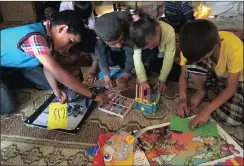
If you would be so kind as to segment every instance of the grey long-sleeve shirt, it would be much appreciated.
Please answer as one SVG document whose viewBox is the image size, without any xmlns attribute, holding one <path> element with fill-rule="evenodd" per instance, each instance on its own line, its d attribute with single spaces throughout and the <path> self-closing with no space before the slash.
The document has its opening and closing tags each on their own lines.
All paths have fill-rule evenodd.
<svg viewBox="0 0 244 166">
<path fill-rule="evenodd" d="M 118 51 L 118 49 L 125 52 L 125 72 L 130 73 L 134 66 L 133 56 L 134 50 L 133 44 L 125 42 L 121 48 L 113 48 L 109 47 L 106 43 L 99 39 L 98 38 L 97 43 L 95 49 L 95 53 L 99 60 L 99 66 L 104 75 L 109 75 L 110 72 L 109 67 L 109 62 L 111 57 L 109 56 L 113 56 L 111 53 L 111 51 Z"/>
</svg>

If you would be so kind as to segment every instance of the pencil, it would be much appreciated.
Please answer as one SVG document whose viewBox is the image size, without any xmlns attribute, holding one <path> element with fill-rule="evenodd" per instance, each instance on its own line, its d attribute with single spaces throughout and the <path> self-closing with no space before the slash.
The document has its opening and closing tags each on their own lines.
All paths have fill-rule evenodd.
<svg viewBox="0 0 244 166">
<path fill-rule="evenodd" d="M 138 84 L 136 84 L 136 100 L 138 97 Z"/>
</svg>

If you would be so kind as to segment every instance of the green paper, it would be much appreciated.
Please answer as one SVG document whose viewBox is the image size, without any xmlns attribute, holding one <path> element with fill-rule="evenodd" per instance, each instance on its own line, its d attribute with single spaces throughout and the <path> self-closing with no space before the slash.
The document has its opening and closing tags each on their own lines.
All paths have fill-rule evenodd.
<svg viewBox="0 0 244 166">
<path fill-rule="evenodd" d="M 213 136 L 217 137 L 218 135 L 217 125 L 216 122 L 210 121 L 207 123 L 201 126 L 196 127 L 191 131 L 189 130 L 189 126 L 191 122 L 191 119 L 180 118 L 180 117 L 175 116 L 171 116 L 170 123 L 170 130 L 172 130 L 184 132 L 188 132 L 196 134 L 199 134 L 201 136 Z"/>
</svg>

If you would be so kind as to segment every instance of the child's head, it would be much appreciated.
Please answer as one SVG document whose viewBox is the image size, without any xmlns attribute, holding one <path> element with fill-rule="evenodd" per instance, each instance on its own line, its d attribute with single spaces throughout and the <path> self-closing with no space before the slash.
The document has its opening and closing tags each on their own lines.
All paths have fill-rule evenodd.
<svg viewBox="0 0 244 166">
<path fill-rule="evenodd" d="M 57 50 L 68 50 L 75 44 L 80 42 L 84 29 L 85 28 L 83 23 L 81 22 L 79 18 L 75 13 L 75 12 L 70 10 L 66 10 L 58 13 L 55 16 L 53 20 L 51 20 L 51 36 L 54 44 L 54 48 Z"/>
<path fill-rule="evenodd" d="M 159 45 L 161 37 L 161 28 L 159 24 L 155 19 L 143 12 L 139 10 L 136 10 L 133 16 L 133 20 L 135 21 L 131 24 L 130 29 L 130 37 L 131 39 L 137 47 L 144 49 L 152 49 Z"/>
<path fill-rule="evenodd" d="M 88 19 L 91 15 L 93 11 L 93 7 L 92 2 L 88 1 L 75 1 L 74 4 L 74 9 L 77 13 L 80 18 L 87 24 L 88 24 Z"/>
<path fill-rule="evenodd" d="M 211 21 L 203 19 L 197 19 L 199 20 L 194 20 L 187 23 L 183 26 L 180 32 L 179 37 L 180 44 L 180 48 L 183 54 L 188 61 L 193 62 L 199 61 L 205 58 L 209 57 L 214 53 L 216 48 L 219 47 L 219 37 L 217 27 Z"/>
<path fill-rule="evenodd" d="M 99 17 L 95 22 L 94 30 L 99 38 L 101 39 L 107 44 L 111 47 L 121 47 L 123 42 L 124 42 L 124 37 L 123 22 L 116 16 L 111 13 L 107 13 Z"/>
<path fill-rule="evenodd" d="M 92 30 L 85 28 L 85 30 L 82 37 L 82 41 L 74 45 L 74 47 L 82 52 L 84 53 L 82 54 L 90 54 L 95 53 L 95 49 L 96 41 L 97 41 L 95 32 Z"/>
</svg>

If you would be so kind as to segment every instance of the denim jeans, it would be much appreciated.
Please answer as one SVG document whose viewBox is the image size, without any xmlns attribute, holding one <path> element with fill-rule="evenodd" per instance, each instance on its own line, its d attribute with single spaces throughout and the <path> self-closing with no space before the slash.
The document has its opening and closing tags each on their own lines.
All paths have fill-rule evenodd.
<svg viewBox="0 0 244 166">
<path fill-rule="evenodd" d="M 46 90 L 51 89 L 51 87 L 48 82 L 44 74 L 43 69 L 41 66 L 37 66 L 39 67 L 31 68 L 20 69 L 14 68 L 5 68 L 1 67 L 0 72 L 1 77 L 0 80 L 1 95 L 0 98 L 1 102 L 0 113 L 2 114 L 6 114 L 11 113 L 16 110 L 17 106 L 13 94 L 12 95 L 10 89 L 15 88 L 13 89 L 20 88 L 33 88 L 42 90 Z"/>
</svg>

